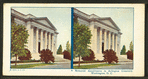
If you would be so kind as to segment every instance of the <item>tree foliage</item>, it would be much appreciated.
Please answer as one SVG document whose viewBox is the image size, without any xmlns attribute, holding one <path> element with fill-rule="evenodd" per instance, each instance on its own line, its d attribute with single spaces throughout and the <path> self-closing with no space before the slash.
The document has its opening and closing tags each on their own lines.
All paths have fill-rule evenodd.
<svg viewBox="0 0 148 79">
<path fill-rule="evenodd" d="M 83 57 L 81 58 L 85 61 L 93 61 L 95 58 L 94 52 L 90 49 L 89 48 L 90 52 L 91 52 L 89 56 Z"/>
<path fill-rule="evenodd" d="M 74 46 L 75 55 L 81 56 L 82 57 L 89 56 L 90 52 L 91 53 L 88 48 L 90 46 L 88 44 L 92 43 L 90 41 L 92 34 L 91 36 L 91 32 L 87 26 L 83 25 L 79 25 L 79 23 L 75 23 L 77 24 L 74 23 Z"/>
<path fill-rule="evenodd" d="M 131 40 L 130 44 L 130 47 L 129 47 L 132 52 L 133 50 L 133 42 Z"/>
<path fill-rule="evenodd" d="M 67 59 L 71 60 L 71 55 L 68 51 L 64 50 L 63 54 L 65 59 Z"/>
<path fill-rule="evenodd" d="M 78 22 L 74 22 L 74 27 L 73 28 L 74 34 L 73 32 L 74 44 L 74 54 L 73 52 L 74 56 L 73 54 L 74 58 L 73 56 L 74 59 L 76 55 L 77 56 L 79 57 L 79 67 L 80 65 L 80 55 L 82 57 L 89 56 L 90 52 L 91 53 L 88 48 L 90 46 L 87 44 L 91 44 L 90 40 L 92 35 L 90 29 L 89 30 L 88 26 L 84 25 L 80 25 Z"/>
<path fill-rule="evenodd" d="M 30 60 L 32 58 L 31 55 L 30 51 L 28 49 L 24 49 L 27 51 L 26 56 L 19 56 L 19 58 L 17 59 L 22 60 Z"/>
<path fill-rule="evenodd" d="M 60 45 L 57 51 L 57 54 L 62 54 L 62 45 Z"/>
<path fill-rule="evenodd" d="M 104 61 L 108 62 L 110 64 L 114 62 L 118 63 L 118 57 L 116 55 L 116 51 L 115 53 L 112 49 L 108 50 L 107 48 L 107 50 L 103 52 L 104 57 L 103 55 L 104 59 Z"/>
<path fill-rule="evenodd" d="M 129 59 L 133 60 L 133 53 L 130 49 L 126 54 L 127 54 L 127 59 Z"/>
<path fill-rule="evenodd" d="M 126 55 L 126 48 L 124 44 L 121 51 L 121 55 Z"/>
<path fill-rule="evenodd" d="M 46 49 L 47 50 L 43 49 L 40 54 L 41 60 L 42 61 L 46 63 L 49 63 L 51 60 L 54 64 L 54 59 L 53 52 L 50 51 L 52 50 Z"/>
<path fill-rule="evenodd" d="M 12 22 L 11 25 L 11 54 L 12 58 L 14 55 L 16 57 L 16 61 L 17 61 L 17 57 L 20 56 L 26 56 L 27 51 L 25 49 L 26 46 L 24 45 L 27 44 L 27 40 L 28 36 L 29 36 L 28 31 L 27 31 L 25 26 L 16 24 L 17 23 Z M 16 66 L 16 63 L 15 64 Z"/>
<path fill-rule="evenodd" d="M 71 53 L 71 49 L 69 41 L 67 41 L 66 46 L 66 52 L 67 50 L 70 54 Z"/>
</svg>

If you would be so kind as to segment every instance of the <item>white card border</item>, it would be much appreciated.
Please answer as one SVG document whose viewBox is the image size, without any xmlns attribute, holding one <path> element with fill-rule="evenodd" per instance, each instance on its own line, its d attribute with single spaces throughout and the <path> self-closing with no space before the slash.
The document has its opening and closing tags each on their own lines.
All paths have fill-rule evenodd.
<svg viewBox="0 0 148 79">
<path fill-rule="evenodd" d="M 144 50 L 144 43 L 145 43 L 144 39 L 145 27 L 144 29 L 145 21 L 145 8 L 144 4 L 55 4 L 51 3 L 47 4 L 36 3 L 32 4 L 34 3 L 27 4 L 29 3 L 4 3 L 3 23 L 3 75 L 16 76 L 144 76 L 144 63 L 145 59 Z M 124 72 L 116 73 L 108 75 L 104 75 L 92 74 L 89 72 L 74 72 L 75 69 L 27 69 L 23 70 L 23 69 L 18 71 L 17 69 L 13 71 L 11 70 L 10 69 L 10 33 L 11 28 L 10 27 L 10 21 L 11 23 L 9 16 L 10 18 L 11 13 L 10 11 L 12 6 L 31 7 L 134 7 L 134 62 L 133 66 L 134 66 L 133 72 Z M 107 70 L 109 69 L 104 69 Z"/>
</svg>

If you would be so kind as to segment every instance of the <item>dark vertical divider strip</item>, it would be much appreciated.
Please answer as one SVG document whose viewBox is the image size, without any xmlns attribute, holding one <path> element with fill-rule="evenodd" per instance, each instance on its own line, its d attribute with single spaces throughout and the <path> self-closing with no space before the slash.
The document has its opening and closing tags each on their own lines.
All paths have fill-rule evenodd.
<svg viewBox="0 0 148 79">
<path fill-rule="evenodd" d="M 73 9 L 75 8 L 71 7 L 71 69 L 73 69 Z"/>
</svg>

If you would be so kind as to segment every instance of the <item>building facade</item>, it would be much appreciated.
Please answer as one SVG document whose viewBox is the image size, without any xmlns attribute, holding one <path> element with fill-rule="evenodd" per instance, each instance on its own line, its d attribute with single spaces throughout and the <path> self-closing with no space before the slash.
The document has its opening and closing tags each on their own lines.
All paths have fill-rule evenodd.
<svg viewBox="0 0 148 79">
<path fill-rule="evenodd" d="M 57 30 L 53 24 L 49 21 L 47 17 L 37 17 L 31 14 L 27 14 L 27 15 L 21 13 L 13 9 L 11 9 L 11 20 L 13 20 L 16 24 L 20 24 L 25 26 L 27 28 L 29 36 L 28 39 L 28 44 L 26 44 L 27 48 L 28 49 L 29 49 L 32 55 L 32 59 L 40 60 L 38 59 L 40 59 L 39 54 L 39 52 L 43 49 L 50 49 L 53 53 L 54 56 L 56 56 L 57 46 L 57 37 L 58 33 Z"/>
<path fill-rule="evenodd" d="M 97 16 L 98 15 L 93 14 L 89 15 L 75 8 L 74 9 L 74 18 L 75 16 L 78 20 L 79 24 L 83 24 L 89 27 L 91 31 L 92 36 L 91 39 L 90 50 L 91 48 L 94 52 L 96 59 L 97 60 L 103 60 L 103 56 L 102 52 L 108 49 L 111 49 L 115 51 L 118 57 L 120 54 L 120 46 L 121 34 L 123 33 L 121 33 L 119 28 L 115 23 L 110 17 L 105 17 L 105 18 Z"/>
</svg>

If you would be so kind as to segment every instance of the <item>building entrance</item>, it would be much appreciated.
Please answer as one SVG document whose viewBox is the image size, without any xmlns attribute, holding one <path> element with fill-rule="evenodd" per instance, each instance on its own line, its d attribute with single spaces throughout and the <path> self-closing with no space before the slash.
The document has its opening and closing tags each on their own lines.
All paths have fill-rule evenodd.
<svg viewBox="0 0 148 79">
<path fill-rule="evenodd" d="M 102 54 L 104 51 L 104 43 L 102 43 Z"/>
<path fill-rule="evenodd" d="M 40 54 L 40 42 L 38 42 L 38 51 Z"/>
</svg>

